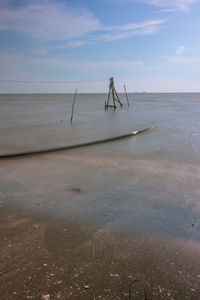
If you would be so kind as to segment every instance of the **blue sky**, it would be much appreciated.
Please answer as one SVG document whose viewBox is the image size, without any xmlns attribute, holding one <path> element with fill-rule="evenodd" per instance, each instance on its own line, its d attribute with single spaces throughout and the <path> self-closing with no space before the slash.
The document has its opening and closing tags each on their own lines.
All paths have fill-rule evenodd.
<svg viewBox="0 0 200 300">
<path fill-rule="evenodd" d="M 107 82 L 75 83 L 61 82 L 67 80 L 73 80 L 102 79 L 114 76 L 118 90 L 122 90 L 123 83 L 126 83 L 128 91 L 169 92 L 200 92 L 200 0 L 103 0 L 99 1 L 85 0 L 0 0 L 0 93 L 19 92 L 72 92 L 76 86 L 82 91 L 88 91 L 107 92 Z M 62 81 L 59 83 L 34 83 L 30 81 Z M 7 82 L 2 80 L 26 80 L 31 82 Z"/>
</svg>

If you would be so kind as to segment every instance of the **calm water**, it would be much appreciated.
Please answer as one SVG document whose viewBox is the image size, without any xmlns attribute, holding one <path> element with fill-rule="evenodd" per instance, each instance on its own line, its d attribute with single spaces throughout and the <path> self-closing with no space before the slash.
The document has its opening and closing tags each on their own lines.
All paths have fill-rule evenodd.
<svg viewBox="0 0 200 300">
<path fill-rule="evenodd" d="M 103 224 L 108 224 L 120 230 L 159 233 L 175 236 L 200 239 L 200 164 L 200 94 L 135 94 L 129 95 L 131 106 L 124 105 L 122 109 L 104 111 L 105 94 L 86 94 L 78 95 L 75 105 L 74 120 L 70 124 L 71 108 L 73 95 L 60 94 L 52 95 L 0 95 L 0 153 L 4 154 L 32 150 L 36 150 L 87 142 L 128 133 L 134 130 L 141 130 L 156 123 L 156 129 L 150 133 L 120 141 L 51 154 L 8 161 L 2 161 L 1 175 L 1 194 L 3 203 L 11 205 L 19 205 L 39 212 L 43 212 L 74 220 L 81 220 Z M 125 98 L 121 94 L 121 100 L 125 103 Z"/>
<path fill-rule="evenodd" d="M 74 119 L 71 126 L 70 120 L 73 95 L 58 94 L 54 95 L 0 95 L 0 154 L 18 152 L 28 150 L 35 150 L 68 145 L 110 137 L 148 127 L 154 124 L 157 126 L 156 130 L 149 135 L 120 142 L 106 146 L 102 145 L 89 150 L 91 152 L 110 155 L 118 155 L 138 157 L 169 159 L 177 161 L 198 162 L 200 158 L 200 134 L 199 130 L 200 120 L 200 94 L 133 94 L 129 96 L 131 105 L 128 109 L 126 103 L 122 109 L 104 111 L 104 102 L 107 95 L 93 94 L 86 94 L 78 95 L 75 105 Z M 121 96 L 121 99 L 125 101 L 124 96 Z"/>
</svg>

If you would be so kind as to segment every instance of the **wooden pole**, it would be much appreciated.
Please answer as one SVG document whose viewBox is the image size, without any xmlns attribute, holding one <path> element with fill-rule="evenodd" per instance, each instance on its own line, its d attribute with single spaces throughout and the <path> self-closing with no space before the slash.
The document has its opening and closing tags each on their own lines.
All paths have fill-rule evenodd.
<svg viewBox="0 0 200 300">
<path fill-rule="evenodd" d="M 74 110 L 74 107 L 76 95 L 77 94 L 77 90 L 76 88 L 75 93 L 73 99 L 72 107 L 71 120 L 71 124 L 72 122 Z"/>
<path fill-rule="evenodd" d="M 116 91 L 114 85 L 114 79 L 112 76 L 110 79 L 109 90 L 107 102 L 107 105 L 105 102 L 105 111 L 106 109 L 106 108 L 111 107 L 115 108 L 113 109 L 117 108 L 116 101 L 120 104 L 121 108 L 122 106 L 122 104 Z M 113 99 L 113 105 L 114 106 L 110 105 L 109 104 L 110 95 Z M 112 92 L 112 96 L 111 94 Z"/>
<path fill-rule="evenodd" d="M 124 85 L 124 89 L 125 93 L 128 106 L 130 105 L 129 102 L 128 96 L 127 93 L 125 83 Z"/>
<path fill-rule="evenodd" d="M 121 107 L 123 106 L 116 91 L 115 86 L 114 88 L 114 92 L 116 96 L 116 100 L 117 100 Z"/>
<path fill-rule="evenodd" d="M 109 90 L 107 102 L 107 107 L 109 104 L 109 102 L 111 89 L 109 86 Z"/>
<path fill-rule="evenodd" d="M 116 108 L 115 96 L 114 93 L 114 87 L 112 87 L 112 91 L 113 103 L 114 108 Z"/>
</svg>

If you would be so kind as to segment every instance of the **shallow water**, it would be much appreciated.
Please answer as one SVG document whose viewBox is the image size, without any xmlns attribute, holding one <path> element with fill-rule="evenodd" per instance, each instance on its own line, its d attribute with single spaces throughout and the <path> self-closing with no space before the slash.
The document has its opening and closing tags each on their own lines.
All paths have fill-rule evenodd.
<svg viewBox="0 0 200 300">
<path fill-rule="evenodd" d="M 10 160 L 1 160 L 1 181 L 0 185 L 2 204 L 21 207 L 32 211 L 78 222 L 91 222 L 97 224 L 108 224 L 117 230 L 156 234 L 161 234 L 189 239 L 200 240 L 200 203 L 199 199 L 200 179 L 199 153 L 200 139 L 199 127 L 200 99 L 200 94 L 133 94 L 129 96 L 131 104 L 129 109 L 125 103 L 122 109 L 104 111 L 104 104 L 106 95 L 101 94 L 97 95 L 93 94 L 78 95 L 75 105 L 74 123 L 70 124 L 71 106 L 73 95 L 62 95 L 0 95 L 0 131 L 1 135 L 0 144 L 1 154 L 37 150 L 92 141 L 128 133 L 134 130 L 140 130 L 155 124 L 157 129 L 146 134 L 109 143 L 50 154 Z"/>
<path fill-rule="evenodd" d="M 59 94 L 54 95 L 0 95 L 0 132 L 1 136 L 0 145 L 0 154 L 44 149 L 53 147 L 77 144 L 115 136 L 128 133 L 134 130 L 139 130 L 150 126 L 156 124 L 156 130 L 150 134 L 140 137 L 128 139 L 107 145 L 102 144 L 95 147 L 91 147 L 89 151 L 94 154 L 96 153 L 108 155 L 113 155 L 128 156 L 140 158 L 165 159 L 189 162 L 198 162 L 200 158 L 199 148 L 200 146 L 199 120 L 200 108 L 200 94 L 133 94 L 129 95 L 131 104 L 128 109 L 123 94 L 121 97 L 125 103 L 122 109 L 104 111 L 105 94 L 86 94 L 78 95 L 76 100 L 73 124 L 70 123 L 71 111 L 71 107 L 73 95 Z M 79 153 L 88 152 L 88 149 L 75 150 Z"/>
</svg>

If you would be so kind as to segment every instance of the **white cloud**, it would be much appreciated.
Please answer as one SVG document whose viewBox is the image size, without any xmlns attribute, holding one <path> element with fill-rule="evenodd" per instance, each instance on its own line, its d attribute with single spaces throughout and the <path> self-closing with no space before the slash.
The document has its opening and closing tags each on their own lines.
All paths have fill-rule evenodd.
<svg viewBox="0 0 200 300">
<path fill-rule="evenodd" d="M 149 21 L 137 23 L 129 23 L 125 25 L 117 26 L 111 26 L 103 27 L 102 30 L 115 31 L 113 30 L 121 31 L 134 30 L 146 28 L 146 27 L 159 25 L 165 21 L 163 20 L 151 20 Z"/>
<path fill-rule="evenodd" d="M 156 6 L 158 7 L 170 9 L 171 11 L 178 10 L 182 11 L 187 10 L 191 7 L 192 4 L 199 2 L 199 0 L 129 0 L 129 2 L 137 2 L 141 3 L 141 2 Z"/>
<path fill-rule="evenodd" d="M 167 9 L 162 9 L 155 11 L 159 13 L 162 12 L 160 13 L 170 12 L 174 12 L 177 10 L 174 8 L 165 8 Z"/>
<path fill-rule="evenodd" d="M 34 0 L 29 0 L 25 5 L 16 7 L 2 5 L 0 11 L 0 30 L 10 30 L 25 34 L 31 35 L 31 36 L 45 40 L 63 40 L 72 38 L 76 38 L 99 29 L 101 26 L 99 20 L 91 13 L 87 10 L 83 8 L 73 9 L 65 4 L 60 3 L 51 1 L 38 1 L 36 5 Z"/>
<path fill-rule="evenodd" d="M 185 52 L 186 48 L 185 46 L 179 46 L 176 50 L 176 55 L 179 56 L 183 54 Z"/>
<path fill-rule="evenodd" d="M 70 7 L 66 4 L 56 2 L 52 0 L 48 1 L 39 0 L 36 2 L 33 0 L 29 0 L 24 5 L 12 6 L 11 4 L 5 5 L 1 5 L 0 14 L 0 30 L 9 30 L 28 35 L 35 38 L 39 38 L 44 41 L 58 41 L 56 40 L 69 41 L 63 46 L 58 46 L 59 49 L 79 47 L 89 41 L 90 43 L 98 40 L 109 41 L 117 40 L 127 38 L 136 35 L 141 35 L 152 34 L 156 32 L 160 29 L 160 25 L 166 21 L 164 20 L 149 20 L 144 22 L 134 23 L 129 23 L 124 25 L 108 26 L 103 26 L 99 20 L 90 12 L 84 8 Z M 75 40 L 77 38 L 85 39 L 83 40 L 85 41 Z"/>
<path fill-rule="evenodd" d="M 134 35 L 141 35 L 152 34 L 156 32 L 160 29 L 160 25 L 164 23 L 166 21 L 164 20 L 149 20 L 149 21 L 137 23 L 129 23 L 125 25 L 119 26 L 105 27 L 101 29 L 104 30 L 109 33 L 104 34 L 100 37 L 104 40 L 110 41 L 115 40 L 126 38 L 127 38 Z"/>
</svg>

